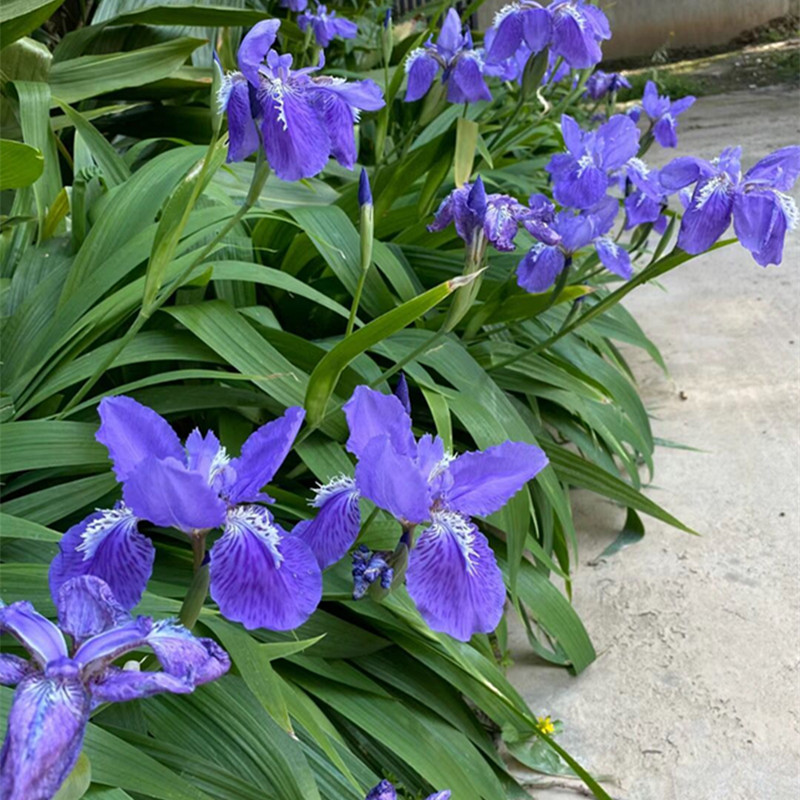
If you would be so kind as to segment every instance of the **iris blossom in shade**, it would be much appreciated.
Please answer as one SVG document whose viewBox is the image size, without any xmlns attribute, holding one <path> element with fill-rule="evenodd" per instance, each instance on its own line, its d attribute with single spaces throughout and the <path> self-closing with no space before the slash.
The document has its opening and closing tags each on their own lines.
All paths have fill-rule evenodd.
<svg viewBox="0 0 800 800">
<path fill-rule="evenodd" d="M 351 432 L 346 448 L 358 458 L 350 493 L 358 493 L 395 517 L 402 525 L 410 545 L 411 532 L 416 525 L 428 523 L 410 551 L 406 580 L 408 591 L 429 627 L 466 641 L 475 633 L 494 631 L 502 616 L 505 594 L 503 579 L 487 540 L 471 518 L 495 513 L 548 463 L 545 454 L 535 445 L 509 441 L 482 451 L 453 456 L 446 453 L 442 439 L 426 435 L 416 441 L 411 428 L 411 419 L 400 398 L 360 386 L 343 408 Z M 340 523 L 333 515 L 323 518 L 327 504 L 323 501 L 319 515 L 305 531 L 305 539 L 316 552 L 322 550 L 325 561 L 331 556 L 324 550 L 327 539 L 339 542 L 338 557 L 346 553 L 346 537 L 352 543 L 358 534 L 359 518 L 349 518 L 349 537 L 342 536 Z M 344 503 L 333 489 L 327 503 Z"/>
<path fill-rule="evenodd" d="M 0 678 L 3 684 L 17 685 L 8 720 L 8 727 L 0 758 L 0 796 L 5 800 L 50 800 L 78 760 L 90 713 L 99 703 L 128 701 L 162 692 L 189 693 L 197 686 L 222 676 L 230 667 L 229 657 L 213 640 L 194 637 L 187 629 L 173 620 L 154 621 L 147 617 L 132 618 L 115 599 L 106 583 L 93 576 L 82 576 L 64 583 L 55 598 L 58 611 L 58 626 L 38 613 L 27 600 L 0 607 L 0 631 L 12 634 L 32 655 L 31 661 L 9 654 L 0 654 Z M 137 661 L 120 668 L 112 663 L 128 652 L 150 648 L 162 666 L 162 671 L 140 671 Z M 72 639 L 69 647 L 64 633 Z"/>
<path fill-rule="evenodd" d="M 520 223 L 527 223 L 525 227 L 532 226 L 542 238 L 546 238 L 548 229 L 540 225 L 534 214 L 526 207 L 510 196 L 495 193 L 487 195 L 482 181 L 479 176 L 473 184 L 466 184 L 453 190 L 441 204 L 428 230 L 433 232 L 442 230 L 453 223 L 458 234 L 475 254 L 476 263 L 480 261 L 487 245 L 491 244 L 497 251 L 506 252 L 515 250 L 514 240 Z M 556 235 L 550 243 L 559 239 Z"/>
<path fill-rule="evenodd" d="M 653 123 L 653 134 L 657 142 L 663 147 L 676 147 L 678 142 L 677 135 L 678 116 L 690 108 L 697 99 L 693 96 L 687 96 L 674 102 L 667 96 L 660 96 L 654 81 L 648 81 L 643 94 L 642 105 L 644 111 Z"/>
<path fill-rule="evenodd" d="M 321 598 L 321 574 L 313 553 L 296 537 L 287 534 L 260 503 L 273 501 L 261 489 L 268 484 L 287 455 L 304 418 L 303 408 L 291 407 L 281 417 L 259 428 L 247 439 L 238 458 L 230 458 L 212 431 L 202 435 L 196 428 L 183 445 L 171 425 L 156 412 L 125 396 L 103 398 L 98 409 L 102 422 L 95 438 L 108 448 L 117 479 L 123 484 L 123 505 L 115 509 L 97 512 L 69 530 L 60 541 L 60 552 L 50 567 L 50 584 L 54 595 L 69 578 L 84 574 L 98 575 L 108 582 L 116 597 L 129 609 L 139 601 L 153 567 L 153 543 L 136 531 L 137 520 L 146 520 L 159 526 L 177 528 L 191 537 L 204 537 L 211 528 L 223 527 L 223 533 L 210 550 L 210 592 L 223 615 L 250 628 L 263 627 L 280 630 L 297 627 L 309 617 Z"/>
<path fill-rule="evenodd" d="M 629 253 L 606 235 L 612 228 L 619 208 L 617 199 L 607 197 L 593 209 L 578 212 L 568 209 L 553 215 L 553 220 L 549 223 L 560 236 L 559 244 L 554 246 L 539 242 L 524 256 L 517 268 L 518 285 L 530 292 L 543 292 L 553 285 L 560 274 L 570 263 L 573 255 L 582 248 L 593 244 L 601 262 L 610 271 L 626 279 L 631 278 L 632 270 Z M 540 203 L 543 208 L 548 202 L 544 196 L 540 196 Z"/>
<path fill-rule="evenodd" d="M 550 50 L 555 56 L 561 56 L 572 69 L 590 68 L 602 60 L 601 42 L 610 38 L 611 33 L 607 17 L 599 8 L 581 0 L 556 0 L 547 7 L 552 16 L 553 23 Z"/>
<path fill-rule="evenodd" d="M 495 15 L 492 27 L 486 32 L 491 41 L 485 45 L 487 62 L 501 62 L 513 57 L 524 44 L 526 61 L 529 55 L 544 50 L 551 41 L 553 24 L 551 12 L 532 0 L 523 0 L 503 6 Z"/>
<path fill-rule="evenodd" d="M 467 28 L 462 34 L 461 21 L 456 11 L 451 8 L 446 15 L 436 42 L 428 41 L 423 47 L 414 49 L 408 56 L 404 66 L 409 80 L 404 101 L 412 102 L 422 98 L 428 91 L 440 69 L 442 70 L 442 82 L 447 84 L 447 100 L 454 103 L 474 102 L 493 99 L 483 77 L 485 65 L 483 50 L 474 48 L 471 34 Z"/>
<path fill-rule="evenodd" d="M 338 16 L 335 11 L 328 12 L 326 5 L 318 5 L 315 13 L 307 12 L 300 15 L 297 20 L 300 30 L 304 32 L 310 27 L 319 46 L 327 47 L 334 38 L 351 39 L 357 37 L 358 29 L 356 23 Z"/>
<path fill-rule="evenodd" d="M 238 53 L 239 71 L 229 74 L 220 90 L 219 105 L 227 111 L 230 141 L 228 161 L 240 161 L 253 154 L 260 147 L 259 130 L 268 162 L 279 178 L 289 181 L 313 176 L 322 171 L 331 155 L 343 166 L 352 169 L 356 159 L 354 127 L 362 110 L 377 110 L 385 106 L 381 89 L 371 80 L 349 82 L 339 77 L 311 76 L 325 64 L 321 55 L 319 66 L 293 70 L 291 55 L 279 55 L 273 48 L 280 22 L 272 19 L 257 23 L 244 38 Z"/>
<path fill-rule="evenodd" d="M 598 100 L 609 94 L 613 94 L 624 88 L 630 89 L 632 84 L 622 75 L 618 73 L 607 73 L 601 70 L 596 70 L 589 78 L 586 83 L 586 90 L 585 95 L 591 99 Z"/>
<path fill-rule="evenodd" d="M 660 182 L 667 191 L 676 191 L 695 184 L 682 220 L 677 245 L 692 255 L 701 253 L 710 248 L 723 234 L 733 219 L 735 233 L 741 243 L 761 266 L 781 263 L 786 232 L 797 226 L 799 214 L 796 204 L 788 194 L 800 174 L 800 146 L 789 146 L 780 149 L 760 160 L 742 176 L 740 162 L 741 148 L 727 148 L 712 162 L 692 157 L 678 157 L 660 171 Z"/>
<path fill-rule="evenodd" d="M 290 9 L 292 11 L 296 12 L 300 12 L 305 11 L 308 5 L 308 0 L 280 0 L 281 7 Z"/>
<path fill-rule="evenodd" d="M 656 232 L 663 233 L 667 224 L 667 219 L 663 212 L 667 205 L 669 194 L 660 183 L 658 170 L 650 168 L 638 158 L 632 158 L 626 165 L 625 171 L 626 179 L 631 182 L 633 189 L 625 198 L 624 204 L 626 213 L 625 229 L 629 229 L 639 224 L 652 223 Z"/>
<path fill-rule="evenodd" d="M 553 155 L 545 170 L 551 174 L 554 186 L 554 197 L 561 205 L 581 209 L 590 209 L 602 200 L 611 183 L 610 172 L 618 169 L 637 154 L 640 134 L 634 122 L 625 115 L 614 115 L 595 131 L 583 131 L 571 116 L 564 114 L 562 118 L 562 131 L 567 153 Z"/>
<path fill-rule="evenodd" d="M 368 793 L 365 800 L 397 800 L 397 794 L 393 785 L 387 780 L 382 780 L 379 784 L 372 788 Z M 442 790 L 444 791 L 435 792 L 427 797 L 426 800 L 450 800 L 451 794 L 450 790 Z"/>
</svg>

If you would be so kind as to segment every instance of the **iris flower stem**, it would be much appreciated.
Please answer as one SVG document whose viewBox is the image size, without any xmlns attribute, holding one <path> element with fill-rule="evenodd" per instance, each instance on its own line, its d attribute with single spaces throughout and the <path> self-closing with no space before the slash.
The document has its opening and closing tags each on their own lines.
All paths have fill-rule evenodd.
<svg viewBox="0 0 800 800">
<path fill-rule="evenodd" d="M 495 151 L 498 147 L 499 143 L 503 140 L 509 128 L 521 111 L 524 106 L 525 102 L 524 94 L 520 91 L 518 100 L 513 110 L 492 142 L 488 149 L 491 152 Z"/>
<path fill-rule="evenodd" d="M 361 205 L 360 227 L 361 249 L 360 248 L 361 268 L 346 327 L 345 337 L 349 336 L 353 331 L 360 301 L 369 269 L 372 263 L 373 243 L 374 208 L 371 202 Z"/>
<path fill-rule="evenodd" d="M 147 309 L 141 308 L 127 332 L 118 340 L 116 345 L 99 364 L 92 375 L 69 401 L 57 418 L 61 419 L 83 399 L 155 312 L 167 301 L 174 291 L 178 289 L 192 272 L 240 221 L 245 217 L 257 200 L 269 174 L 269 168 L 262 148 L 260 147 L 249 190 L 244 203 L 234 215 L 169 286 L 161 292 Z M 206 157 L 209 158 L 215 144 L 213 140 Z"/>
</svg>

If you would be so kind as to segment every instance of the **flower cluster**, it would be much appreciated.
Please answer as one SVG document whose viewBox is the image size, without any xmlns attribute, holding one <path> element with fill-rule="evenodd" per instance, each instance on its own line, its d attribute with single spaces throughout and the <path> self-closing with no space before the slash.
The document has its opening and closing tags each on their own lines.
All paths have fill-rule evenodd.
<svg viewBox="0 0 800 800">
<path fill-rule="evenodd" d="M 239 71 L 227 75 L 219 95 L 220 107 L 227 111 L 230 141 L 227 161 L 242 161 L 263 146 L 269 164 L 279 178 L 290 181 L 311 177 L 322 171 L 331 156 L 343 166 L 352 169 L 356 159 L 354 127 L 362 110 L 373 111 L 384 107 L 382 92 L 372 80 L 349 82 L 340 77 L 311 76 L 325 65 L 321 54 L 318 67 L 292 69 L 292 55 L 281 55 L 273 48 L 280 24 L 280 20 L 265 20 L 255 25 L 244 38 L 238 53 Z M 330 31 L 327 21 L 319 30 Z M 315 22 L 312 27 L 320 36 Z"/>
<path fill-rule="evenodd" d="M 335 11 L 328 11 L 325 5 L 319 4 L 315 13 L 306 11 L 298 16 L 297 22 L 301 31 L 311 30 L 318 45 L 323 48 L 327 47 L 334 38 L 349 39 L 355 38 L 358 32 L 357 25 L 350 20 L 338 16 Z"/>
<path fill-rule="evenodd" d="M 622 89 L 628 89 L 632 88 L 630 82 L 622 75 L 618 73 L 607 73 L 601 70 L 595 70 L 586 83 L 586 89 L 585 94 L 589 99 L 598 100 L 608 95 L 614 95 Z"/>
<path fill-rule="evenodd" d="M 473 520 L 473 516 L 485 516 L 498 510 L 548 463 L 544 453 L 534 445 L 512 441 L 481 451 L 454 455 L 446 453 L 442 439 L 426 434 L 418 440 L 413 435 L 409 410 L 400 398 L 363 387 L 358 387 L 344 408 L 350 431 L 347 449 L 358 458 L 354 478 L 339 476 L 319 489 L 314 503 L 321 511 L 298 532 L 324 565 L 341 558 L 356 539 L 360 524 L 358 497 L 365 497 L 399 521 L 404 530 L 404 542 L 410 551 L 406 579 L 408 591 L 429 627 L 466 641 L 475 633 L 493 631 L 501 619 L 505 597 L 503 578 L 487 540 Z M 390 583 L 384 564 L 367 562 L 367 568 L 374 567 L 373 579 L 365 575 L 366 553 L 357 562 L 357 581 L 370 583 L 379 578 Z M 416 541 L 411 541 L 415 527 L 426 524 Z"/>
<path fill-rule="evenodd" d="M 176 528 L 202 545 L 209 530 L 222 527 L 223 533 L 210 549 L 210 593 L 224 615 L 250 628 L 292 629 L 303 623 L 318 605 L 322 592 L 321 572 L 314 557 L 302 541 L 283 530 L 262 504 L 273 502 L 261 489 L 270 481 L 288 453 L 305 416 L 302 408 L 292 407 L 283 416 L 259 428 L 245 441 L 240 457 L 231 459 L 212 431 L 202 435 L 196 428 L 182 445 L 175 431 L 159 414 L 127 397 L 104 398 L 98 409 L 102 422 L 96 438 L 108 448 L 116 476 L 123 488 L 123 502 L 118 508 L 98 511 L 71 528 L 60 541 L 60 552 L 50 567 L 50 587 L 55 594 L 61 585 L 77 575 L 97 575 L 108 583 L 117 599 L 128 609 L 139 601 L 152 571 L 155 550 L 150 540 L 137 531 L 138 521 L 145 520 L 158 526 Z"/>
<path fill-rule="evenodd" d="M 214 641 L 195 637 L 174 619 L 157 621 L 142 616 L 134 618 L 117 602 L 107 584 L 95 576 L 81 576 L 63 583 L 54 595 L 58 613 L 58 627 L 36 611 L 30 603 L 23 601 L 0 607 L 0 632 L 9 632 L 32 655 L 30 661 L 11 654 L 0 654 L 0 682 L 17 686 L 8 720 L 8 729 L 0 758 L 0 782 L 3 798 L 10 800 L 32 800 L 52 797 L 78 760 L 90 713 L 101 703 L 129 701 L 162 692 L 188 693 L 201 684 L 214 680 L 229 670 L 230 658 Z M 122 655 L 145 648 L 152 651 L 162 667 L 161 671 L 140 670 L 139 661 L 128 661 L 122 668 L 114 664 Z M 71 647 L 64 636 L 70 636 Z"/>
<path fill-rule="evenodd" d="M 408 84 L 405 100 L 412 103 L 426 94 L 441 69 L 441 81 L 447 85 L 447 100 L 456 103 L 491 100 L 491 93 L 485 81 L 485 77 L 497 77 L 507 80 L 520 79 L 525 65 L 529 58 L 549 48 L 550 57 L 559 63 L 559 79 L 564 76 L 560 70 L 579 69 L 592 66 L 602 59 L 600 43 L 611 36 L 607 18 L 601 10 L 581 0 L 556 0 L 545 7 L 531 0 L 522 0 L 503 7 L 496 15 L 492 27 L 486 32 L 483 47 L 475 48 L 470 30 L 462 30 L 461 20 L 454 9 L 448 11 L 435 43 L 430 39 L 423 47 L 412 50 L 406 61 Z"/>
</svg>

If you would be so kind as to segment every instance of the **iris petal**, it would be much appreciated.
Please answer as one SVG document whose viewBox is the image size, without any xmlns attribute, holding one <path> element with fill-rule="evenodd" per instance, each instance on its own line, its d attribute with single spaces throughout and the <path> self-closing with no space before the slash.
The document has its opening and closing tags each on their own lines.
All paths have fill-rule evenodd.
<svg viewBox="0 0 800 800">
<path fill-rule="evenodd" d="M 263 627 L 274 630 L 290 630 L 304 623 L 317 607 L 322 595 L 321 573 L 314 555 L 306 544 L 297 537 L 288 536 L 272 522 L 266 509 L 255 506 L 242 506 L 230 512 L 224 535 L 214 544 L 210 554 L 211 595 L 225 617 L 241 623 L 248 629 Z"/>
<path fill-rule="evenodd" d="M 486 538 L 469 520 L 458 514 L 445 512 L 435 515 L 431 526 L 422 533 L 411 552 L 406 578 L 408 591 L 425 621 L 433 630 L 446 633 L 459 640 L 468 641 L 474 633 L 489 633 L 496 628 L 502 617 L 505 598 L 505 588 L 502 575 Z"/>
<path fill-rule="evenodd" d="M 54 795 L 77 761 L 81 748 L 90 709 L 90 697 L 77 677 L 69 678 L 46 678 L 39 673 L 23 680 L 16 690 L 8 719 L 7 735 L 0 756 L 0 783 L 3 800 L 48 800 Z"/>
<path fill-rule="evenodd" d="M 55 595 L 57 602 L 59 625 L 62 631 L 70 635 L 77 646 L 85 640 L 119 624 L 129 619 L 129 614 L 117 600 L 106 582 L 98 577 L 85 575 L 80 577 L 73 578 L 63 584 Z"/>
<path fill-rule="evenodd" d="M 18 639 L 29 652 L 35 657 L 42 667 L 48 663 L 67 655 L 67 648 L 63 636 L 57 627 L 34 609 L 31 603 L 24 601 L 19 601 L 6 606 L 0 606 L 0 632 L 8 632 Z"/>
<path fill-rule="evenodd" d="M 139 603 L 152 570 L 155 554 L 155 550 L 150 540 L 137 530 L 138 519 L 128 507 L 121 508 L 95 512 L 68 530 L 59 543 L 59 552 L 51 564 L 49 574 L 50 589 L 53 597 L 58 598 L 61 587 L 68 581 L 79 576 L 95 576 L 107 584 L 113 597 L 127 610 Z"/>
</svg>

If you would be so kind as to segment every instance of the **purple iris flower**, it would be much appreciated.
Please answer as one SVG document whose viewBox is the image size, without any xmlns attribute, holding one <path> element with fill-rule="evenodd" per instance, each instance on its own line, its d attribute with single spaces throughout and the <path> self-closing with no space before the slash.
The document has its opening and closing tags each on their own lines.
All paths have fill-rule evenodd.
<svg viewBox="0 0 800 800">
<path fill-rule="evenodd" d="M 27 600 L 0 607 L 0 631 L 12 634 L 32 655 L 30 662 L 11 654 L 0 654 L 0 682 L 17 687 L 9 715 L 7 732 L 0 757 L 0 794 L 4 800 L 49 800 L 77 762 L 91 711 L 100 703 L 129 701 L 162 692 L 187 693 L 229 671 L 230 658 L 213 640 L 194 637 L 187 629 L 173 620 L 154 621 L 147 617 L 132 618 L 115 599 L 107 584 L 98 578 L 85 575 L 66 582 L 55 597 L 58 611 L 58 626 L 38 613 Z M 112 664 L 126 653 L 148 647 L 161 663 L 162 671 L 140 671 L 137 660 L 120 667 Z M 71 636 L 72 646 L 68 646 L 64 634 Z"/>
<path fill-rule="evenodd" d="M 607 73 L 601 70 L 596 70 L 589 78 L 586 83 L 586 96 L 594 100 L 598 100 L 607 95 L 615 93 L 624 88 L 630 89 L 632 84 L 622 75 L 618 73 Z"/>
<path fill-rule="evenodd" d="M 473 251 L 479 261 L 489 243 L 498 251 L 507 252 L 515 250 L 514 240 L 521 222 L 530 221 L 542 238 L 546 238 L 548 229 L 544 227 L 538 230 L 537 221 L 531 211 L 512 197 L 496 193 L 487 195 L 482 181 L 479 176 L 473 185 L 467 184 L 453 190 L 441 204 L 428 230 L 433 232 L 443 230 L 453 222 L 458 234 Z M 559 238 L 555 237 L 551 243 L 555 243 Z"/>
<path fill-rule="evenodd" d="M 452 7 L 447 14 L 435 44 L 429 40 L 423 47 L 417 48 L 410 53 L 404 66 L 409 80 L 404 101 L 412 102 L 421 98 L 428 92 L 438 71 L 442 68 L 442 82 L 447 84 L 447 100 L 453 103 L 474 102 L 493 99 L 483 77 L 485 65 L 483 49 L 474 49 L 471 33 L 467 28 L 463 33 L 460 17 Z"/>
<path fill-rule="evenodd" d="M 663 147 L 677 147 L 677 117 L 691 107 L 697 99 L 693 96 L 687 96 L 676 101 L 672 102 L 668 96 L 660 96 L 654 81 L 647 81 L 642 100 L 642 106 L 645 112 L 654 124 L 653 134 L 657 142 Z"/>
<path fill-rule="evenodd" d="M 154 547 L 137 529 L 138 520 L 146 520 L 158 526 L 176 528 L 190 536 L 205 536 L 210 529 L 223 527 L 223 533 L 210 550 L 210 593 L 223 615 L 250 628 L 292 629 L 306 621 L 321 599 L 321 574 L 314 555 L 298 538 L 287 534 L 260 503 L 273 501 L 261 490 L 272 478 L 287 455 L 304 418 L 303 408 L 290 407 L 283 416 L 259 428 L 247 439 L 238 458 L 231 459 L 212 431 L 203 436 L 195 428 L 183 445 L 169 423 L 156 412 L 125 396 L 103 398 L 98 409 L 102 423 L 95 437 L 108 448 L 115 474 L 123 486 L 123 506 L 94 513 L 67 531 L 60 543 L 60 551 L 50 567 L 50 586 L 54 595 L 67 580 L 79 575 L 94 575 L 105 579 L 120 602 L 129 609 L 139 601 L 152 570 Z"/>
<path fill-rule="evenodd" d="M 387 780 L 382 780 L 379 784 L 372 788 L 368 793 L 365 800 L 397 800 L 397 794 L 393 785 Z M 426 800 L 450 800 L 451 794 L 450 790 L 442 790 L 444 791 L 435 792 L 427 797 Z"/>
<path fill-rule="evenodd" d="M 666 190 L 673 191 L 696 184 L 683 217 L 677 245 L 690 254 L 705 252 L 722 236 L 733 218 L 735 232 L 740 242 L 761 266 L 781 263 L 786 232 L 797 225 L 799 216 L 796 204 L 788 194 L 800 174 L 800 146 L 788 146 L 780 149 L 762 159 L 742 176 L 740 162 L 741 148 L 727 148 L 712 162 L 692 157 L 678 157 L 660 171 L 660 182 Z"/>
<path fill-rule="evenodd" d="M 304 32 L 310 27 L 320 47 L 327 47 L 334 38 L 349 39 L 356 38 L 358 31 L 357 24 L 347 19 L 338 17 L 335 11 L 328 12 L 326 5 L 318 5 L 315 13 L 306 12 L 300 15 L 297 20 L 300 30 Z"/>
<path fill-rule="evenodd" d="M 634 122 L 625 115 L 614 115 L 595 131 L 583 131 L 571 116 L 564 114 L 562 118 L 562 133 L 568 153 L 554 154 L 545 169 L 551 174 L 554 184 L 554 197 L 561 205 L 581 209 L 590 209 L 603 199 L 611 182 L 608 172 L 618 169 L 637 154 L 640 134 Z"/>
<path fill-rule="evenodd" d="M 591 67 L 600 62 L 602 58 L 600 42 L 612 37 L 607 17 L 599 8 L 581 0 L 556 0 L 547 7 L 552 15 L 552 37 L 550 47 L 552 53 L 563 58 L 572 69 L 581 69 Z"/>
<path fill-rule="evenodd" d="M 351 432 L 346 448 L 358 458 L 354 478 L 338 478 L 320 490 L 320 513 L 300 534 L 325 564 L 342 557 L 357 536 L 359 528 L 358 497 L 363 496 L 394 516 L 404 527 L 411 551 L 406 576 L 407 589 L 428 626 L 465 642 L 475 633 L 494 631 L 502 616 L 505 594 L 503 578 L 487 540 L 471 519 L 476 515 L 486 516 L 498 510 L 548 463 L 540 448 L 521 442 L 507 442 L 480 452 L 470 452 L 454 456 L 445 453 L 443 441 L 428 434 L 416 441 L 411 428 L 411 419 L 400 398 L 360 386 L 343 408 Z M 410 541 L 411 529 L 424 522 L 428 523 L 412 547 Z"/>
<path fill-rule="evenodd" d="M 308 5 L 308 0 L 280 0 L 281 7 L 290 9 L 292 11 L 296 12 L 300 12 L 305 11 Z"/>
<path fill-rule="evenodd" d="M 643 223 L 652 223 L 656 232 L 663 233 L 667 224 L 667 219 L 663 212 L 667 205 L 669 194 L 660 183 L 658 171 L 650 168 L 638 158 L 632 158 L 626 165 L 625 174 L 633 186 L 633 190 L 625 198 L 624 204 L 626 213 L 625 229 L 629 229 Z"/>
<path fill-rule="evenodd" d="M 352 169 L 356 159 L 354 127 L 362 110 L 378 110 L 384 106 L 381 88 L 371 80 L 348 82 L 341 78 L 310 75 L 325 64 L 321 54 L 319 66 L 293 70 L 291 55 L 279 55 L 272 47 L 281 21 L 272 19 L 257 23 L 244 38 L 238 53 L 239 70 L 228 75 L 220 91 L 219 100 L 221 107 L 227 111 L 230 141 L 227 161 L 241 161 L 254 153 L 259 147 L 259 129 L 268 162 L 279 178 L 288 181 L 311 177 L 319 173 L 332 155 L 343 166 Z"/>
<path fill-rule="evenodd" d="M 612 228 L 619 208 L 617 199 L 607 197 L 594 208 L 577 213 L 570 209 L 563 210 L 556 215 L 550 205 L 553 220 L 548 223 L 560 236 L 560 244 L 553 246 L 540 241 L 523 257 L 517 268 L 518 285 L 530 292 L 543 292 L 553 285 L 560 274 L 570 262 L 573 255 L 584 247 L 593 244 L 600 260 L 607 269 L 627 280 L 632 276 L 632 268 L 628 252 L 606 235 Z M 539 196 L 539 204 L 543 208 L 548 204 L 547 197 Z"/>
<path fill-rule="evenodd" d="M 494 17 L 493 25 L 487 33 L 488 41 L 485 45 L 487 62 L 500 62 L 513 57 L 524 43 L 526 50 L 526 59 L 530 54 L 539 52 L 549 45 L 552 36 L 553 24 L 551 12 L 532 0 L 521 0 L 521 2 L 514 2 L 501 8 Z"/>
</svg>

